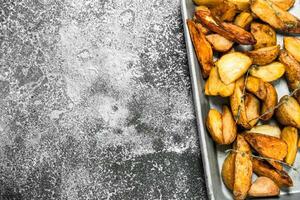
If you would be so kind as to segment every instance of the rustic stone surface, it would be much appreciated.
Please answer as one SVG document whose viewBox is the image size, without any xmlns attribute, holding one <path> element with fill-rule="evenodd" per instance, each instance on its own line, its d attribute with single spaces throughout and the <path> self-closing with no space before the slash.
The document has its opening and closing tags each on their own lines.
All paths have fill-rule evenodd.
<svg viewBox="0 0 300 200">
<path fill-rule="evenodd" d="M 185 47 L 184 43 L 179 1 L 169 0 L 142 1 L 136 0 L 22 0 L 16 1 L 0 0 L 0 46 L 0 199 L 206 199 L 201 159 L 198 146 Z"/>
</svg>

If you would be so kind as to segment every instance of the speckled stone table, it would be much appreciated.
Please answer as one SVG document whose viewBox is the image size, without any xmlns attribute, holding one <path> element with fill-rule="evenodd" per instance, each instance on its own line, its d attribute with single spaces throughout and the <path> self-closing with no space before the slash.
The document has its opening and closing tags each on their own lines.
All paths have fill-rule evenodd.
<svg viewBox="0 0 300 200">
<path fill-rule="evenodd" d="M 177 0 L 0 0 L 0 136 L 0 199 L 129 199 L 206 199 L 205 186 L 197 138 L 196 127 L 180 11 L 180 4 Z"/>
</svg>

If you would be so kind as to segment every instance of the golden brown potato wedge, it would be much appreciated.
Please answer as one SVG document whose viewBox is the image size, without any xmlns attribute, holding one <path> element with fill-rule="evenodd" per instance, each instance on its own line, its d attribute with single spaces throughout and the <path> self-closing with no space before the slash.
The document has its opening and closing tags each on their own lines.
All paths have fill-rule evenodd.
<svg viewBox="0 0 300 200">
<path fill-rule="evenodd" d="M 250 58 L 244 54 L 237 52 L 232 52 L 234 53 L 230 53 L 223 55 L 216 63 L 217 68 L 218 66 L 218 71 L 221 79 L 225 84 L 229 84 L 235 81 L 245 74 L 249 67 L 251 66 L 252 62 L 251 58 Z"/>
<path fill-rule="evenodd" d="M 299 62 L 300 62 L 300 39 L 295 37 L 284 37 L 284 47 L 289 53 L 291 55 Z"/>
<path fill-rule="evenodd" d="M 262 108 L 261 111 L 261 115 L 263 115 L 259 118 L 265 121 L 271 119 L 275 111 L 275 107 L 277 103 L 278 99 L 278 96 L 275 88 L 271 84 L 266 82 L 265 85 L 267 90 L 267 94 L 266 99 L 263 100 Z"/>
<path fill-rule="evenodd" d="M 214 109 L 211 109 L 208 114 L 207 118 L 206 123 L 207 128 L 214 141 L 219 144 L 230 144 L 234 141 L 236 137 L 237 131 L 236 125 L 230 110 L 227 106 L 223 106 L 223 114 L 222 114 L 218 111 Z"/>
<path fill-rule="evenodd" d="M 283 10 L 287 11 L 288 10 L 294 5 L 295 1 L 296 0 L 269 0 L 272 2 L 277 5 L 277 6 Z"/>
<path fill-rule="evenodd" d="M 222 0 L 193 0 L 193 1 L 196 5 L 201 6 L 213 7 L 218 5 L 222 3 L 224 1 Z"/>
<path fill-rule="evenodd" d="M 258 49 L 266 47 L 276 46 L 277 42 L 276 36 L 276 32 L 268 25 L 255 22 L 254 22 L 252 23 L 251 24 L 251 32 L 255 38 L 257 42 L 254 46 L 255 49 Z"/>
<path fill-rule="evenodd" d="M 203 26 L 201 23 L 197 22 L 196 21 L 195 26 L 198 32 L 201 32 L 206 35 L 210 33 L 210 30 Z"/>
<path fill-rule="evenodd" d="M 242 12 L 235 18 L 234 23 L 234 24 L 241 27 L 242 28 L 247 29 L 252 21 L 253 21 L 253 16 L 248 12 Z"/>
<path fill-rule="evenodd" d="M 249 190 L 251 185 L 252 173 L 252 160 L 250 147 L 241 134 L 239 134 L 234 145 L 235 150 L 238 152 L 235 156 L 234 183 L 233 189 L 233 193 L 234 199 L 241 199 L 239 200 L 245 199 Z"/>
<path fill-rule="evenodd" d="M 248 92 L 245 96 L 245 108 L 247 119 L 246 123 L 245 121 L 246 126 L 242 125 L 244 128 L 252 128 L 258 121 L 258 119 L 260 115 L 260 103 L 258 99 L 253 95 L 249 93 Z"/>
<path fill-rule="evenodd" d="M 278 62 L 274 62 L 267 65 L 256 67 L 252 67 L 250 71 L 250 74 L 255 77 L 259 78 L 266 82 L 271 82 L 276 80 L 280 78 L 284 75 L 285 71 L 285 67 L 282 63 Z"/>
<path fill-rule="evenodd" d="M 191 20 L 187 20 L 187 23 L 192 41 L 194 46 L 195 52 L 199 63 L 201 67 L 202 75 L 206 79 L 209 75 L 211 68 L 214 66 L 213 61 L 213 52 L 211 46 L 207 40 L 206 39 L 205 35 L 201 32 L 200 32 L 196 29 L 195 22 Z"/>
<path fill-rule="evenodd" d="M 283 32 L 292 33 L 300 33 L 300 20 L 296 17 L 284 10 L 280 8 L 275 4 L 269 0 L 255 0 L 251 1 L 251 6 L 250 6 L 253 13 L 257 16 L 263 21 L 269 24 L 274 28 Z"/>
<path fill-rule="evenodd" d="M 267 89 L 264 81 L 259 78 L 257 78 L 253 76 L 249 76 L 247 79 L 246 86 L 246 90 L 253 94 L 257 97 L 262 100 L 265 100 L 267 96 Z"/>
<path fill-rule="evenodd" d="M 223 163 L 222 168 L 221 174 L 222 176 L 223 181 L 225 185 L 228 189 L 233 190 L 234 183 L 234 179 L 235 163 L 235 155 L 234 153 L 230 153 L 226 158 Z"/>
<path fill-rule="evenodd" d="M 206 38 L 212 46 L 214 49 L 215 50 L 219 52 L 225 52 L 229 51 L 232 47 L 233 46 L 233 42 L 229 40 L 218 34 L 209 34 L 211 35 L 207 35 Z"/>
<path fill-rule="evenodd" d="M 227 0 L 230 2 L 236 5 L 239 11 L 248 11 L 250 8 L 250 0 Z"/>
<path fill-rule="evenodd" d="M 236 5 L 230 2 L 226 1 L 225 1 L 221 3 L 212 8 L 211 7 L 211 11 L 212 15 L 217 17 L 222 21 L 226 21 L 230 22 L 233 21 L 234 18 L 237 13 L 238 10 Z"/>
<path fill-rule="evenodd" d="M 285 76 L 287 80 L 290 90 L 293 91 L 300 87 L 300 64 L 290 55 L 285 50 L 281 50 L 280 52 L 279 59 L 286 67 L 286 71 Z M 300 103 L 300 91 L 299 91 L 294 95 L 298 102 Z"/>
<path fill-rule="evenodd" d="M 253 64 L 260 65 L 266 65 L 272 62 L 276 59 L 278 55 L 280 50 L 280 46 L 279 45 L 275 45 L 277 46 L 267 47 L 261 48 L 256 50 L 245 52 L 245 54 L 246 54 L 253 59 Z"/>
<path fill-rule="evenodd" d="M 293 165 L 297 154 L 297 150 L 298 136 L 298 131 L 296 128 L 288 126 L 289 127 L 285 127 L 282 131 L 281 138 L 286 142 L 288 149 L 288 150 L 287 154 L 285 158 L 285 162 L 289 165 Z"/>
<path fill-rule="evenodd" d="M 213 67 L 210 72 L 209 78 L 207 80 L 205 84 L 205 94 L 211 96 L 217 96 L 219 95 L 223 97 L 227 97 L 232 95 L 234 90 L 235 84 L 236 83 L 233 83 L 226 85 L 222 82 L 219 76 L 218 72 L 217 67 Z"/>
<path fill-rule="evenodd" d="M 285 187 L 291 187 L 293 186 L 293 182 L 289 175 L 284 171 L 279 171 L 275 169 L 266 162 L 258 159 L 257 158 L 253 158 L 252 160 L 253 166 L 253 171 L 259 176 L 264 176 L 269 178 L 273 180 L 280 188 Z"/>
<path fill-rule="evenodd" d="M 277 108 L 275 112 L 277 120 L 283 125 L 288 126 L 293 126 L 297 128 L 300 128 L 300 106 L 296 99 L 292 97 L 290 97 L 286 95 L 281 98 L 279 102 L 280 106 Z"/>
<path fill-rule="evenodd" d="M 262 156 L 282 161 L 287 154 L 287 144 L 282 140 L 275 137 L 257 133 L 253 133 L 247 132 L 244 136 L 248 143 Z M 282 167 L 279 163 L 274 161 L 268 160 L 268 162 L 278 170 L 282 170 Z"/>
<path fill-rule="evenodd" d="M 266 197 L 275 196 L 279 195 L 280 191 L 279 187 L 276 184 L 273 180 L 267 177 L 260 176 L 262 177 L 258 177 L 252 184 L 248 193 L 249 196 L 254 197 Z"/>
<path fill-rule="evenodd" d="M 281 137 L 281 131 L 279 127 L 274 125 L 259 125 L 254 127 L 248 132 L 257 133 L 258 133 L 279 138 Z"/>
<path fill-rule="evenodd" d="M 254 44 L 257 42 L 256 41 L 252 34 L 246 31 L 242 28 L 233 24 L 222 22 L 211 14 L 210 10 L 206 7 L 204 6 L 201 6 L 197 7 L 195 15 L 196 17 L 201 23 L 212 31 L 228 39 L 229 40 L 234 41 L 241 44 Z"/>
</svg>

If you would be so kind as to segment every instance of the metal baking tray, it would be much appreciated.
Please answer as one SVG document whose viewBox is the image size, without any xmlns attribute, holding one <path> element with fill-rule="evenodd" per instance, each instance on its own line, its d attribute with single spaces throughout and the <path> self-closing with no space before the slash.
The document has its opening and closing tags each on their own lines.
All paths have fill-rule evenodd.
<svg viewBox="0 0 300 200">
<path fill-rule="evenodd" d="M 221 104 L 228 103 L 226 100 L 216 97 L 208 97 L 204 95 L 204 81 L 201 75 L 198 63 L 191 40 L 186 22 L 187 19 L 192 18 L 195 6 L 192 0 L 181 0 L 181 8 L 187 52 L 188 60 L 193 92 L 193 97 L 197 121 L 197 125 L 201 152 L 204 169 L 204 176 L 205 176 L 208 198 L 212 200 L 226 200 L 232 199 L 232 193 L 226 188 L 221 179 L 221 170 L 222 164 L 226 156 L 225 151 L 230 146 L 221 146 L 214 143 L 210 137 L 205 127 L 205 119 L 210 108 L 216 108 L 221 110 Z M 281 192 L 280 197 L 266 198 L 264 199 L 296 200 L 300 200 L 300 173 L 295 171 L 286 169 L 293 180 L 294 186 Z M 274 84 L 276 88 L 279 98 L 289 93 L 285 80 L 282 79 L 275 82 Z M 289 12 L 293 13 L 295 16 L 300 17 L 300 0 L 296 0 L 294 7 Z M 294 166 L 300 170 L 300 155 L 298 154 Z M 278 35 L 278 43 L 282 45 L 282 35 Z M 272 123 L 277 123 L 273 121 Z"/>
</svg>

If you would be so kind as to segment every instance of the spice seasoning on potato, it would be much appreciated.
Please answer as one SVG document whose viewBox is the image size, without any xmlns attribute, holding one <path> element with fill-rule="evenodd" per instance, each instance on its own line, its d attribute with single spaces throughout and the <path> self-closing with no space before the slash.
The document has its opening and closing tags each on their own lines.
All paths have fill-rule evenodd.
<svg viewBox="0 0 300 200">
<path fill-rule="evenodd" d="M 261 48 L 274 46 L 277 44 L 276 33 L 269 25 L 265 24 L 257 23 L 258 22 L 255 22 L 251 23 L 251 32 L 256 40 L 257 42 L 254 46 L 255 49 L 259 49 Z"/>
</svg>

